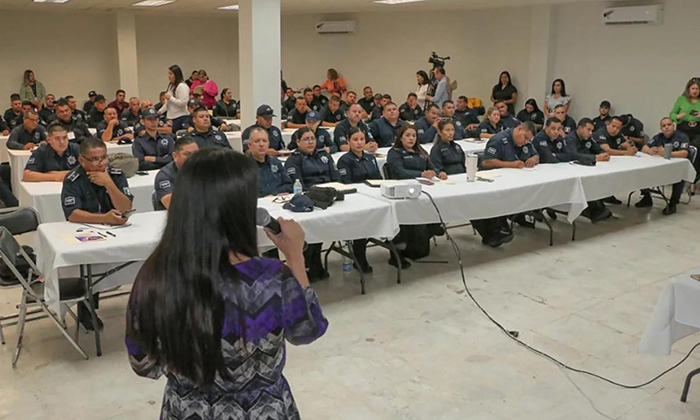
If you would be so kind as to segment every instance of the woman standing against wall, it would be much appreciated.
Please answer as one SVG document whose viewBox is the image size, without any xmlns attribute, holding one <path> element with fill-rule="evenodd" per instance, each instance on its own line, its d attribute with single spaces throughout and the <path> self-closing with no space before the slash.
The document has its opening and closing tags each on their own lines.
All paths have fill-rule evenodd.
<svg viewBox="0 0 700 420">
<path fill-rule="evenodd" d="M 513 85 L 511 77 L 508 71 L 502 71 L 499 77 L 499 82 L 492 89 L 491 101 L 494 102 L 501 100 L 507 104 L 508 110 L 510 115 L 515 115 L 515 108 L 514 106 L 517 100 L 517 88 Z"/>
<path fill-rule="evenodd" d="M 161 107 L 159 113 L 166 113 L 168 119 L 172 121 L 172 129 L 174 133 L 181 129 L 183 123 L 189 115 L 187 108 L 187 103 L 189 99 L 189 94 L 190 90 L 184 80 L 181 68 L 177 65 L 172 65 L 168 71 L 169 84 L 164 97 L 166 101 L 165 105 Z"/>
<path fill-rule="evenodd" d="M 566 108 L 566 112 L 568 116 L 570 104 L 572 99 L 571 96 L 567 95 L 565 83 L 562 79 L 555 79 L 552 85 L 551 93 L 546 96 L 544 110 L 547 118 L 554 116 L 553 112 L 555 107 L 559 105 L 564 105 Z"/>
<path fill-rule="evenodd" d="M 418 86 L 416 92 L 418 103 L 422 110 L 425 110 L 426 100 L 426 96 L 430 87 L 430 80 L 426 72 L 421 70 L 416 73 L 416 77 Z"/>
<path fill-rule="evenodd" d="M 43 105 L 46 95 L 45 89 L 42 83 L 36 80 L 33 70 L 26 70 L 24 73 L 23 84 L 21 85 L 19 93 L 22 100 L 30 101 L 36 109 L 41 109 Z"/>
</svg>

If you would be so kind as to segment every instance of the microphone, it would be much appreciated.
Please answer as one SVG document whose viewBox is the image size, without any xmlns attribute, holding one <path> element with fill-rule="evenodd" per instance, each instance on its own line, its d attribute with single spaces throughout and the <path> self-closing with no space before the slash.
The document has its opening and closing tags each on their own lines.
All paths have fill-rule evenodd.
<svg viewBox="0 0 700 420">
<path fill-rule="evenodd" d="M 263 208 L 258 207 L 256 211 L 256 224 L 261 227 L 266 228 L 276 235 L 278 235 L 281 233 L 281 229 L 280 225 L 276 219 L 272 218 L 267 210 Z"/>
</svg>

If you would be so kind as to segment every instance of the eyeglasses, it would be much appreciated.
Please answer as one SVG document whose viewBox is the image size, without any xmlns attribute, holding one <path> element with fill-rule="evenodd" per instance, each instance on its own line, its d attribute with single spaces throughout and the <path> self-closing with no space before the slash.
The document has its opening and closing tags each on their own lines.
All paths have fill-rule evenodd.
<svg viewBox="0 0 700 420">
<path fill-rule="evenodd" d="M 300 141 L 308 143 L 314 142 L 317 140 L 314 138 L 303 138 L 301 139 L 300 140 Z"/>
<path fill-rule="evenodd" d="M 108 160 L 108 156 L 106 155 L 99 157 L 88 157 L 84 155 L 81 155 L 84 159 L 93 164 L 96 164 L 109 161 Z"/>
</svg>

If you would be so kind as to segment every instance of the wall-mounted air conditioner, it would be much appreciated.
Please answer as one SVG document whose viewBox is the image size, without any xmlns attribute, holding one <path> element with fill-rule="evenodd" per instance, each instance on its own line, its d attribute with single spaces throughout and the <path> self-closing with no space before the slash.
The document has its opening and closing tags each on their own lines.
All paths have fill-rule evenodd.
<svg viewBox="0 0 700 420">
<path fill-rule="evenodd" d="M 357 25 L 356 21 L 324 21 L 316 23 L 316 30 L 318 34 L 344 34 L 355 33 Z"/>
<path fill-rule="evenodd" d="M 605 25 L 624 25 L 647 24 L 654 24 L 658 25 L 663 23 L 664 5 L 653 5 L 651 6 L 625 7 L 620 7 L 608 8 L 603 11 L 602 18 Z"/>
</svg>

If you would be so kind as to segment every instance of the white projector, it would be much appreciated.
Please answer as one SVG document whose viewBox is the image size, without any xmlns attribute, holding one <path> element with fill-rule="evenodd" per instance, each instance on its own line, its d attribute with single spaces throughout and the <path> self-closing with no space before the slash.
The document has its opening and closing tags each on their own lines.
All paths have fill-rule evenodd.
<svg viewBox="0 0 700 420">
<path fill-rule="evenodd" d="M 381 192 L 383 196 L 392 199 L 414 199 L 419 197 L 421 193 L 422 189 L 421 184 L 417 183 L 399 183 L 393 184 L 381 184 Z"/>
</svg>

